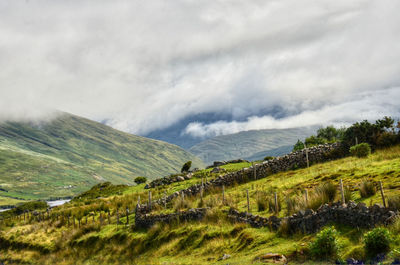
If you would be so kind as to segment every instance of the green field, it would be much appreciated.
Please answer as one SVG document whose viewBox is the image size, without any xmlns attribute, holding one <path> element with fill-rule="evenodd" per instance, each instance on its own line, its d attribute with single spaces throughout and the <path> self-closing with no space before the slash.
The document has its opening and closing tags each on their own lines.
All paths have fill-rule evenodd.
<svg viewBox="0 0 400 265">
<path fill-rule="evenodd" d="M 102 124 L 79 117 L 63 113 L 56 118 L 48 122 L 36 123 L 20 123 L 12 122 L 0 123 L 0 198 L 7 201 L 5 197 L 17 199 L 45 199 L 72 196 L 90 188 L 94 184 L 105 181 L 110 181 L 114 183 L 133 184 L 134 177 L 145 176 L 151 179 L 158 178 L 168 174 L 177 172 L 187 160 L 193 160 L 193 167 L 201 167 L 205 165 L 198 158 L 178 147 L 167 143 L 133 135 L 116 130 Z M 4 204 L 17 202 L 10 200 Z"/>
<path fill-rule="evenodd" d="M 264 264 L 258 258 L 264 254 L 272 252 L 283 254 L 290 260 L 290 264 L 332 264 L 335 260 L 323 261 L 312 259 L 308 251 L 310 243 L 315 240 L 315 234 L 306 235 L 302 234 L 284 236 L 267 228 L 257 229 L 244 224 L 234 223 L 228 220 L 224 211 L 233 206 L 241 211 L 247 210 L 245 190 L 249 188 L 251 212 L 263 216 L 272 215 L 269 211 L 258 209 L 256 202 L 260 192 L 265 192 L 267 196 L 276 190 L 281 198 L 295 196 L 308 188 L 311 197 L 317 185 L 329 181 L 336 186 L 341 178 L 351 192 L 352 200 L 357 202 L 362 201 L 367 204 L 382 203 L 379 192 L 368 198 L 361 198 L 358 189 L 361 182 L 365 179 L 375 182 L 382 181 L 388 199 L 400 194 L 400 145 L 391 148 L 377 151 L 367 158 L 359 158 L 349 157 L 326 163 L 316 164 L 308 168 L 278 173 L 262 179 L 231 187 L 226 187 L 225 192 L 227 203 L 222 205 L 221 190 L 217 189 L 204 195 L 204 205 L 212 208 L 202 222 L 179 223 L 171 225 L 156 225 L 148 230 L 137 229 L 133 226 L 116 225 L 115 210 L 123 213 L 127 207 L 133 209 L 140 195 L 142 203 L 147 201 L 148 190 L 143 189 L 144 184 L 137 186 L 125 188 L 109 196 L 102 199 L 79 199 L 59 208 L 56 212 L 81 216 L 89 215 L 89 224 L 92 219 L 91 213 L 95 213 L 96 224 L 73 228 L 60 225 L 60 221 L 24 224 L 15 219 L 12 226 L 3 226 L 0 235 L 3 245 L 0 255 L 3 261 L 32 264 L 213 264 Z M 366 254 L 363 249 L 363 235 L 367 230 L 335 225 L 338 231 L 339 259 L 345 259 L 351 257 L 359 258 Z M 200 171 L 193 179 L 158 188 L 152 189 L 153 199 L 164 195 L 164 191 L 170 193 L 190 186 L 201 181 L 201 176 L 212 178 L 217 175 L 209 175 L 204 171 Z M 393 237 L 391 249 L 384 264 L 390 264 L 400 253 L 400 218 L 394 226 L 389 227 Z M 153 214 L 200 206 L 200 200 L 198 196 L 185 198 L 186 204 L 181 205 L 178 199 L 170 204 L 168 209 L 155 207 Z M 99 227 L 99 209 L 112 211 L 112 224 Z M 233 170 L 248 166 L 248 164 L 234 164 L 225 166 Z M 280 216 L 288 215 L 283 201 Z M 227 260 L 218 260 L 225 253 L 232 256 Z M 126 222 L 126 217 L 121 216 L 120 223 Z M 134 219 L 134 214 L 129 214 L 131 224 Z"/>
</svg>

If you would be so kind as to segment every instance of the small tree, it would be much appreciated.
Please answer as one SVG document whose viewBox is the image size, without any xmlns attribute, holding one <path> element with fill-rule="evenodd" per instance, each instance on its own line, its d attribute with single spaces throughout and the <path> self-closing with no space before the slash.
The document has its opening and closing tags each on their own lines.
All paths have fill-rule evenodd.
<svg viewBox="0 0 400 265">
<path fill-rule="evenodd" d="M 303 149 L 304 149 L 304 143 L 302 141 L 298 140 L 296 144 L 295 144 L 293 148 L 293 152 L 299 151 Z"/>
<path fill-rule="evenodd" d="M 147 178 L 142 176 L 138 176 L 140 177 L 136 177 L 134 180 L 135 183 L 139 185 L 140 184 L 145 183 L 147 182 Z"/>
<path fill-rule="evenodd" d="M 372 230 L 365 234 L 364 235 L 364 247 L 367 254 L 368 252 L 368 256 L 373 257 L 380 254 L 384 254 L 390 251 L 391 235 L 388 229 L 381 227 Z"/>
<path fill-rule="evenodd" d="M 339 246 L 337 236 L 338 238 L 337 230 L 333 227 L 328 227 L 326 228 L 325 228 L 316 235 L 316 237 L 315 241 L 311 243 L 310 247 L 310 251 L 313 256 L 317 258 L 324 259 L 332 259 L 337 257 L 338 251 Z"/>
<path fill-rule="evenodd" d="M 356 156 L 360 158 L 363 157 L 367 157 L 371 152 L 371 148 L 369 144 L 367 143 L 362 143 L 351 147 L 350 150 L 351 155 Z"/>
<path fill-rule="evenodd" d="M 182 173 L 184 172 L 188 172 L 190 170 L 192 163 L 192 161 L 187 161 L 182 167 L 181 171 Z"/>
</svg>

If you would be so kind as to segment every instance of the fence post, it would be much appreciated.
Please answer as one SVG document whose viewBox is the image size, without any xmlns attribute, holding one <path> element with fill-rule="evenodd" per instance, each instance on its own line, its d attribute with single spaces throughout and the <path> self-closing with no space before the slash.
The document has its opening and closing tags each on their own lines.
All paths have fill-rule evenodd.
<svg viewBox="0 0 400 265">
<path fill-rule="evenodd" d="M 148 206 L 150 211 L 151 211 L 152 205 L 152 199 L 151 192 L 149 189 L 148 198 L 149 196 L 148 201 L 149 199 Z"/>
<path fill-rule="evenodd" d="M 309 163 L 308 150 L 306 145 L 304 142 L 304 144 L 306 155 L 307 169 L 309 167 Z"/>
<path fill-rule="evenodd" d="M 383 203 L 383 205 L 386 209 L 387 205 L 386 207 L 386 202 L 384 193 L 383 186 L 381 181 L 379 181 L 379 185 L 382 199 Z"/>
<path fill-rule="evenodd" d="M 225 194 L 225 188 L 223 184 L 222 187 L 222 203 L 224 206 L 225 202 L 225 197 L 224 192 Z"/>
<path fill-rule="evenodd" d="M 247 206 L 248 214 L 250 211 L 250 206 L 249 197 L 249 193 L 248 189 L 246 189 L 247 199 Z"/>
<path fill-rule="evenodd" d="M 358 145 L 358 137 L 355 137 L 355 145 Z"/>
<path fill-rule="evenodd" d="M 202 185 L 200 188 L 200 198 L 202 202 L 203 200 L 203 189 L 204 189 Z"/>
<path fill-rule="evenodd" d="M 346 203 L 345 200 L 344 192 L 343 183 L 342 179 L 340 179 L 340 185 L 341 199 L 342 204 L 345 204 Z"/>
<path fill-rule="evenodd" d="M 138 205 L 140 205 L 140 194 L 138 197 Z"/>
<path fill-rule="evenodd" d="M 126 225 L 129 225 L 129 210 L 130 209 L 126 208 L 126 216 L 127 220 Z"/>
<path fill-rule="evenodd" d="M 252 163 L 254 178 L 254 180 L 257 180 L 256 169 L 256 167 L 253 161 Z"/>
<path fill-rule="evenodd" d="M 277 193 L 276 191 L 274 194 L 275 209 L 276 214 L 278 214 L 279 210 L 278 200 Z"/>
<path fill-rule="evenodd" d="M 305 195 L 306 207 L 308 207 L 308 191 L 309 190 L 305 189 Z"/>
</svg>

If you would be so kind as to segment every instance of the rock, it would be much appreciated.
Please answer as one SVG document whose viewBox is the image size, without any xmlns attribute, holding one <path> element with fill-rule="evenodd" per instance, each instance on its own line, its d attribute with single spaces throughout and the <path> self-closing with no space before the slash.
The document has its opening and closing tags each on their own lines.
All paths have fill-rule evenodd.
<svg viewBox="0 0 400 265">
<path fill-rule="evenodd" d="M 185 179 L 185 178 L 181 176 L 177 176 L 177 181 L 184 181 Z"/>
<path fill-rule="evenodd" d="M 260 260 L 264 262 L 270 262 L 280 264 L 285 264 L 287 263 L 287 259 L 284 255 L 275 253 L 268 253 L 260 257 Z"/>
<path fill-rule="evenodd" d="M 218 167 L 215 167 L 212 171 L 211 169 L 211 173 L 216 173 L 225 172 L 226 170 L 222 168 Z"/>
<path fill-rule="evenodd" d="M 217 167 L 228 164 L 224 161 L 214 161 L 213 166 L 213 167 Z"/>
<path fill-rule="evenodd" d="M 221 258 L 217 259 L 220 261 L 221 260 L 225 260 L 231 258 L 231 255 L 227 254 L 224 254 Z"/>
</svg>

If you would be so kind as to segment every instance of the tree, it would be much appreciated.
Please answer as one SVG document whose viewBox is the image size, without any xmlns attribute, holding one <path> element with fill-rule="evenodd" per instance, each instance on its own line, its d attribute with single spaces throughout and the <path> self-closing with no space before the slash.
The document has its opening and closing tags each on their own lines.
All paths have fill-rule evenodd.
<svg viewBox="0 0 400 265">
<path fill-rule="evenodd" d="M 303 149 L 304 149 L 304 143 L 302 141 L 298 140 L 296 144 L 294 146 L 292 151 L 294 152 L 299 151 Z"/>
<path fill-rule="evenodd" d="M 326 143 L 326 141 L 322 138 L 321 138 L 313 135 L 311 136 L 307 138 L 306 137 L 305 143 L 307 147 L 309 147 L 317 145 Z"/>
<path fill-rule="evenodd" d="M 147 182 L 147 178 L 142 176 L 138 176 L 140 177 L 136 177 L 134 180 L 135 183 L 139 185 L 140 184 L 145 183 Z"/>
<path fill-rule="evenodd" d="M 181 172 L 184 173 L 182 172 L 187 172 L 189 171 L 192 164 L 192 161 L 187 161 L 182 167 Z"/>
</svg>

